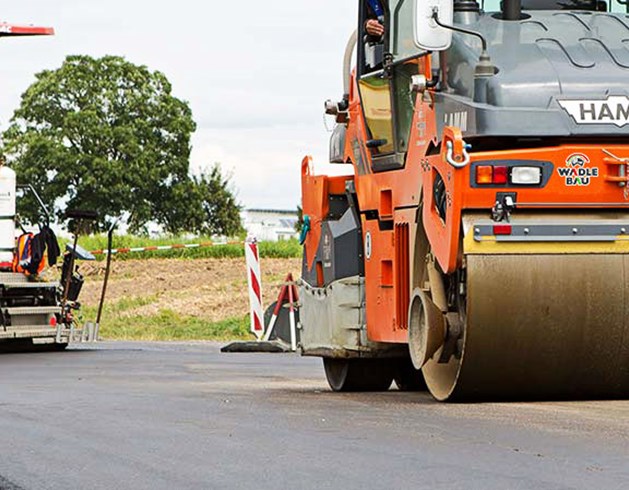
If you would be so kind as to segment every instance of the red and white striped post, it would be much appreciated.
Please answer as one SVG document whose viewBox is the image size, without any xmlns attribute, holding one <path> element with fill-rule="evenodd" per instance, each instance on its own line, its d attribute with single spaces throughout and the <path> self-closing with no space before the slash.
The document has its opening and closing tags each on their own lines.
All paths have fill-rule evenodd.
<svg viewBox="0 0 629 490">
<path fill-rule="evenodd" d="M 255 238 L 248 238 L 245 243 L 245 253 L 247 265 L 250 303 L 250 310 L 251 332 L 260 340 L 264 334 L 264 321 L 262 301 L 262 296 L 261 277 L 259 255 L 257 242 Z"/>
<path fill-rule="evenodd" d="M 295 309 L 295 302 L 297 299 L 295 294 L 296 290 L 294 284 L 291 284 L 288 288 L 289 314 L 289 319 L 291 342 L 291 349 L 293 352 L 297 351 L 296 334 Z M 292 282 L 292 274 L 288 277 Z"/>
</svg>

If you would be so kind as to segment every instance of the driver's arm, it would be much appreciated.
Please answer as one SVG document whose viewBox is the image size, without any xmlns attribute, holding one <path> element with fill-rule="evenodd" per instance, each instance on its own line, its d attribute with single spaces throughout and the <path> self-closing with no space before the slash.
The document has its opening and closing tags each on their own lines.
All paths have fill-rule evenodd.
<svg viewBox="0 0 629 490">
<path fill-rule="evenodd" d="M 375 18 L 371 18 L 366 21 L 365 28 L 367 34 L 374 37 L 378 37 L 378 38 L 383 36 L 385 31 L 384 26 Z"/>
</svg>

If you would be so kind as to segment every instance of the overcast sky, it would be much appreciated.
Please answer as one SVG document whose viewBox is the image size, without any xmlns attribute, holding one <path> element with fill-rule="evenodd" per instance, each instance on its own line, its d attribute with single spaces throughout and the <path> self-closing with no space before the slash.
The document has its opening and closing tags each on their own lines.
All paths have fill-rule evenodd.
<svg viewBox="0 0 629 490">
<path fill-rule="evenodd" d="M 355 26 L 357 3 L 353 0 L 321 0 L 317 1 L 287 0 L 262 1 L 140 0 L 1 0 L 1 21 L 53 26 L 58 34 L 53 38 L 5 38 L 0 41 L 0 129 L 4 130 L 25 89 L 34 81 L 34 74 L 43 69 L 55 69 L 69 54 L 120 55 L 131 61 L 165 73 L 174 85 L 174 95 L 190 103 L 198 128 L 193 140 L 192 166 L 195 170 L 218 161 L 232 173 L 239 199 L 245 207 L 294 209 L 300 200 L 300 164 L 304 155 L 311 154 L 319 164 L 327 160 L 328 137 L 323 120 L 323 103 L 326 98 L 339 99 L 342 93 L 342 56 L 347 39 Z"/>
</svg>

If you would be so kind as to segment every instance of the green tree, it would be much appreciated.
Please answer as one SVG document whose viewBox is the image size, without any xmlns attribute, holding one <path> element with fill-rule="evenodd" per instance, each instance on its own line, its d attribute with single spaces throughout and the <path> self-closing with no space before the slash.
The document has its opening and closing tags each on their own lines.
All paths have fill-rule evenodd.
<svg viewBox="0 0 629 490">
<path fill-rule="evenodd" d="M 21 105 L 15 112 L 9 128 L 3 135 L 3 152 L 9 164 L 17 173 L 19 182 L 30 183 L 39 191 L 44 201 L 58 218 L 62 219 L 66 209 L 94 209 L 104 218 L 89 231 L 103 230 L 114 217 L 125 215 L 132 231 L 142 230 L 149 221 L 156 221 L 172 232 L 211 229 L 210 222 L 195 206 L 210 206 L 214 198 L 205 188 L 215 184 L 210 175 L 195 179 L 189 177 L 190 138 L 196 127 L 189 105 L 173 96 L 171 85 L 164 74 L 131 63 L 120 57 L 108 56 L 98 59 L 87 56 L 69 56 L 58 70 L 39 72 L 35 81 L 22 96 Z M 40 212 L 34 199 L 27 195 L 20 203 L 19 213 L 32 222 L 38 219 Z M 222 199 L 223 203 L 235 206 L 235 202 Z M 226 211 L 221 209 L 220 213 L 233 214 L 233 209 Z"/>
<path fill-rule="evenodd" d="M 219 164 L 214 164 L 209 171 L 186 181 L 171 186 L 168 192 L 169 200 L 176 201 L 186 201 L 188 206 L 158 206 L 156 217 L 158 221 L 165 224 L 166 231 L 174 233 L 182 229 L 202 234 L 233 236 L 240 234 L 243 230 L 240 214 L 241 208 L 232 189 L 230 175 L 224 175 Z"/>
</svg>

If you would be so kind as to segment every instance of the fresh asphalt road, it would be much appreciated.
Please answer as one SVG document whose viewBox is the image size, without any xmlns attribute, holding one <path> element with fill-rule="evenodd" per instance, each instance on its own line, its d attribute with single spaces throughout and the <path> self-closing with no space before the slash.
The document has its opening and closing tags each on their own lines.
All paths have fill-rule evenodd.
<svg viewBox="0 0 629 490">
<path fill-rule="evenodd" d="M 228 488 L 407 489 L 629 489 L 629 401 L 449 405 L 436 403 L 426 394 L 391 392 L 375 394 L 335 394 L 328 391 L 320 360 L 287 355 L 255 354 L 221 354 L 217 344 L 152 344 L 106 343 L 96 348 L 41 354 L 0 355 L 0 489 L 215 489 Z"/>
</svg>

